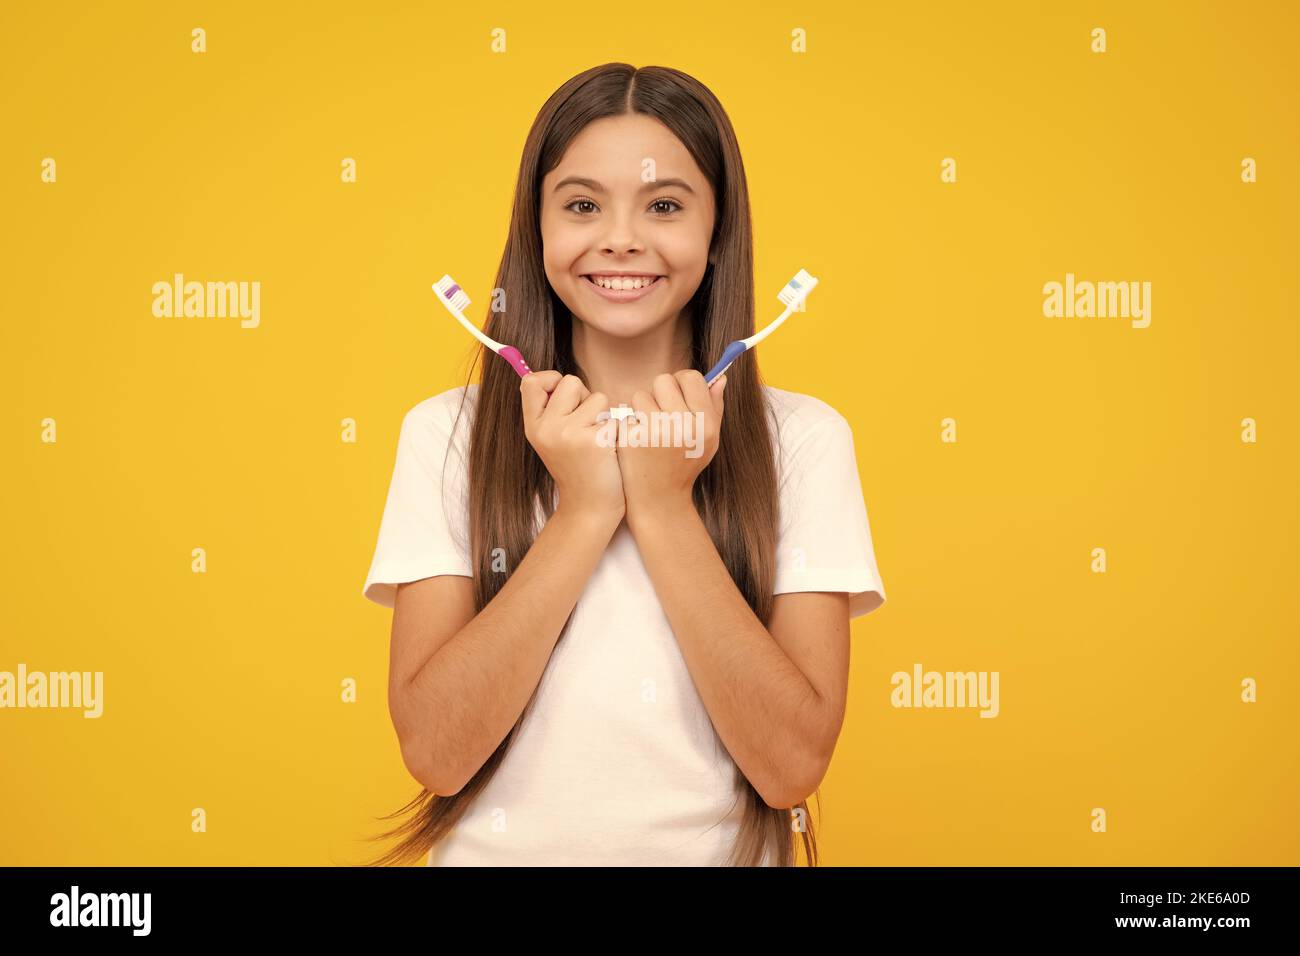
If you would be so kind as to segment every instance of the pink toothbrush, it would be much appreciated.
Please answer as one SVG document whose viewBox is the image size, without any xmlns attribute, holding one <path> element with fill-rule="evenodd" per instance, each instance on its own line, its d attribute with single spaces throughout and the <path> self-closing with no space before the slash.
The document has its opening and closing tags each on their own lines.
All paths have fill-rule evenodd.
<svg viewBox="0 0 1300 956">
<path fill-rule="evenodd" d="M 480 330 L 463 315 L 463 309 L 472 302 L 462 288 L 447 274 L 432 286 L 442 303 L 460 323 L 469 332 L 486 347 L 503 357 L 521 378 L 533 372 L 517 348 L 493 340 Z"/>
</svg>

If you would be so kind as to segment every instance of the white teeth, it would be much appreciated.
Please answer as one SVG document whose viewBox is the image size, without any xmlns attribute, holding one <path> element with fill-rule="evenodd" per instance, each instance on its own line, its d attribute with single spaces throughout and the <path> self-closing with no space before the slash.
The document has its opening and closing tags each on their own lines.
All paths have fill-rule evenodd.
<svg viewBox="0 0 1300 956">
<path fill-rule="evenodd" d="M 624 291 L 644 288 L 654 282 L 655 278 L 645 278 L 607 277 L 589 276 L 588 278 L 594 283 L 604 288 L 616 291 Z"/>
</svg>

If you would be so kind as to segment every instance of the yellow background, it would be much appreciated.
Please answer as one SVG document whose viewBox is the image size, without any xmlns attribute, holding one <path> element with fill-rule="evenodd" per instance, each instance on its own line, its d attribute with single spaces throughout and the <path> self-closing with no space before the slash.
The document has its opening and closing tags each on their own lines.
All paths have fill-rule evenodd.
<svg viewBox="0 0 1300 956">
<path fill-rule="evenodd" d="M 434 303 L 429 283 L 449 272 L 469 289 L 480 323 L 503 244 L 523 136 L 547 95 L 574 73 L 609 60 L 677 66 L 713 88 L 738 129 L 752 194 L 760 325 L 777 315 L 776 291 L 801 266 L 823 279 L 807 309 L 758 350 L 767 383 L 824 398 L 852 422 L 887 604 L 855 622 L 849 716 L 820 799 L 824 864 L 1298 864 L 1297 847 L 1297 224 L 1296 15 L 1288 4 L 887 5 L 666 3 L 645 5 L 176 3 L 5 5 L 0 15 L 5 341 L 0 427 L 4 462 L 0 670 L 104 670 L 106 712 L 0 710 L 0 864 L 339 864 L 362 860 L 378 821 L 415 794 L 385 708 L 389 613 L 361 598 L 405 410 L 464 380 L 471 342 Z M 1001 672 L 1001 716 L 890 707 L 890 674 L 924 668 Z M 178 272 L 193 280 L 261 281 L 262 323 L 153 317 L 151 285 Z M 1152 321 L 1044 318 L 1042 285 L 1069 272 L 1081 279 L 1152 282 Z M 340 183 L 341 158 L 357 158 L 358 183 Z M 207 549 L 208 573 L 191 573 L 191 548 Z M 39 441 L 44 417 L 58 420 L 58 444 Z M 808 53 L 790 52 L 792 28 L 808 30 Z M 339 702 L 345 677 L 359 681 L 359 702 Z M 1108 573 L 1090 571 L 1092 548 L 1107 548 Z M 940 183 L 942 158 L 957 159 L 958 182 Z M 206 28 L 208 52 L 191 53 L 191 28 Z M 507 53 L 489 51 L 492 28 L 507 29 Z M 1240 181 L 1244 156 L 1258 160 L 1258 183 Z M 1244 417 L 1258 421 L 1258 444 L 1239 440 Z M 57 160 L 58 183 L 40 182 L 42 158 Z M 1106 808 L 1108 832 L 1091 832 L 1091 808 Z M 191 833 L 193 807 L 207 809 L 208 832 Z M 1095 26 L 1107 29 L 1108 52 L 1089 51 Z M 1245 677 L 1258 680 L 1258 703 L 1240 701 Z M 359 422 L 356 445 L 339 440 L 346 417 Z M 945 417 L 957 420 L 958 442 L 939 441 Z"/>
</svg>

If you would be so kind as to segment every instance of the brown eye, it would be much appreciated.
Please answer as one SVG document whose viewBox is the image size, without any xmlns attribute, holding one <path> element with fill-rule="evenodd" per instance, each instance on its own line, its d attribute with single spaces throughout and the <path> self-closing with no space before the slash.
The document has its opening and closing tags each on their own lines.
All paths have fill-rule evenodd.
<svg viewBox="0 0 1300 956">
<path fill-rule="evenodd" d="M 582 199 L 578 199 L 567 204 L 563 207 L 564 209 L 576 212 L 580 215 L 585 215 L 585 213 L 579 212 L 572 207 L 579 205 L 589 205 L 593 206 L 595 205 L 593 201 Z"/>
<path fill-rule="evenodd" d="M 652 208 L 664 204 L 670 205 L 673 208 L 657 213 L 660 215 L 669 215 L 684 208 L 677 201 L 670 199 L 660 199 L 652 203 Z"/>
</svg>

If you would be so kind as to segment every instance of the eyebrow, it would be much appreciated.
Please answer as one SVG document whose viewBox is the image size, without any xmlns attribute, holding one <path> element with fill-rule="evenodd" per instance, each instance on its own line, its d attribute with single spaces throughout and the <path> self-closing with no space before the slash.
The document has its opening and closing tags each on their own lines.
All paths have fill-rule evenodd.
<svg viewBox="0 0 1300 956">
<path fill-rule="evenodd" d="M 646 182 L 639 191 L 643 193 L 655 190 L 676 187 L 681 188 L 694 196 L 694 189 L 685 181 L 678 178 L 670 178 Z M 557 183 L 554 191 L 556 192 L 568 185 L 580 185 L 597 192 L 606 192 L 605 187 L 596 181 L 589 178 L 574 176 L 569 176 Z"/>
</svg>

